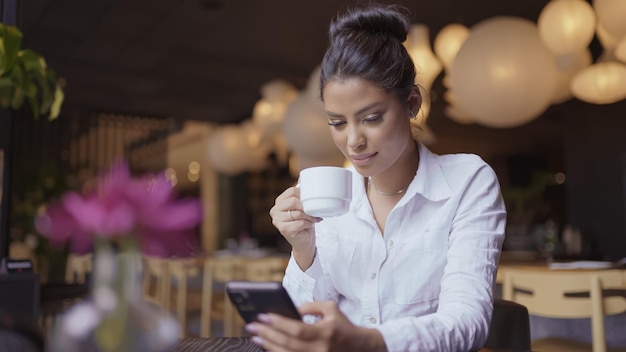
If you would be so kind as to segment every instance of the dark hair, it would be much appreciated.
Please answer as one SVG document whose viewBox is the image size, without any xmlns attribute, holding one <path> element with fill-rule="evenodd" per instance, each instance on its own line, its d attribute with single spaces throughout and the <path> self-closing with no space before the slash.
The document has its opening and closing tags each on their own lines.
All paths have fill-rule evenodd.
<svg viewBox="0 0 626 352">
<path fill-rule="evenodd" d="M 323 101 L 323 90 L 327 81 L 333 78 L 344 79 L 354 77 L 366 80 L 396 94 L 404 103 L 414 87 L 416 74 L 414 64 L 409 54 L 402 43 L 406 40 L 410 25 L 407 9 L 396 5 L 385 5 L 374 3 L 369 3 L 362 7 L 356 7 L 337 17 L 331 22 L 329 34 L 330 44 L 323 58 L 320 77 L 320 96 Z"/>
</svg>

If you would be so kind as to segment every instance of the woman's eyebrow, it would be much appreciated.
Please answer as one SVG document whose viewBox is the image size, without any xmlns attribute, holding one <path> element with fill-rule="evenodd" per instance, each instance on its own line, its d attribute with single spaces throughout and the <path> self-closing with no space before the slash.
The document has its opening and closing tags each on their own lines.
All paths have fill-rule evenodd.
<svg viewBox="0 0 626 352">
<path fill-rule="evenodd" d="M 328 111 L 326 112 L 329 117 L 338 118 L 344 117 L 343 116 L 343 115 L 331 112 L 332 111 Z"/>
<path fill-rule="evenodd" d="M 382 103 L 377 102 L 366 106 L 358 110 L 355 115 L 359 115 L 382 104 Z M 340 118 L 344 116 L 330 111 L 327 111 L 327 115 L 331 117 Z"/>
</svg>

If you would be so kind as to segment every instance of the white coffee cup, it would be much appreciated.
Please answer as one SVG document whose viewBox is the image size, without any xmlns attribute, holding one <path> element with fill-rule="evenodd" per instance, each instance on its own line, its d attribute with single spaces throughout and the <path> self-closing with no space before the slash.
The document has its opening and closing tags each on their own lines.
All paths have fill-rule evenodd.
<svg viewBox="0 0 626 352">
<path fill-rule="evenodd" d="M 303 206 L 304 211 L 307 215 L 324 218 L 343 215 L 349 210 L 352 194 L 352 172 L 345 168 L 330 166 L 320 166 L 307 168 L 300 171 L 299 186 L 300 184 L 300 196 Z"/>
</svg>

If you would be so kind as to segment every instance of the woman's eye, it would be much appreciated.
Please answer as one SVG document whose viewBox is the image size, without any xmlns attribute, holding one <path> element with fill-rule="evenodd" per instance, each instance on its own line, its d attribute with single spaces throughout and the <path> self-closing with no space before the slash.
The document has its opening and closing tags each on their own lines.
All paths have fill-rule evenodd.
<svg viewBox="0 0 626 352">
<path fill-rule="evenodd" d="M 371 115 L 365 118 L 364 121 L 367 122 L 375 122 L 379 121 L 382 117 L 382 115 L 378 114 L 376 115 Z"/>
<path fill-rule="evenodd" d="M 328 124 L 331 126 L 339 126 L 345 124 L 345 121 L 339 120 L 329 120 Z"/>
</svg>

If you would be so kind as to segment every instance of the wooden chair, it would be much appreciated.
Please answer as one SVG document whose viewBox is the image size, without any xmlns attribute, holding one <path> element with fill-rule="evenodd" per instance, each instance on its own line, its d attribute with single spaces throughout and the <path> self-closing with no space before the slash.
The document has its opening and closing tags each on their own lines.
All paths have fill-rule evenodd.
<svg viewBox="0 0 626 352">
<path fill-rule="evenodd" d="M 622 349 L 607 349 L 604 326 L 604 316 L 622 313 L 626 312 L 626 298 L 618 295 L 608 295 L 606 290 L 625 290 L 624 275 L 620 270 L 537 270 L 508 268 L 505 273 L 503 291 L 504 299 L 524 305 L 532 315 L 554 318 L 590 318 L 592 329 L 592 346 L 580 342 L 559 338 L 552 337 L 539 339 L 532 341 L 532 351 L 591 351 L 595 352 L 616 351 L 626 351 Z"/>
<path fill-rule="evenodd" d="M 281 256 L 267 256 L 269 257 L 251 258 L 246 258 L 244 261 L 245 280 L 252 281 L 277 281 L 281 282 L 283 279 L 289 258 Z"/>
<path fill-rule="evenodd" d="M 180 325 L 181 337 L 187 337 L 187 314 L 189 307 L 188 301 L 191 301 L 189 295 L 189 285 L 190 279 L 201 278 L 201 266 L 197 263 L 201 260 L 197 258 L 171 258 L 166 261 L 167 269 L 166 284 L 171 287 L 175 285 L 174 295 L 175 299 L 175 314 Z M 165 309 L 169 311 L 170 304 L 169 293 L 165 292 Z"/>
<path fill-rule="evenodd" d="M 268 257 L 248 258 L 244 258 L 241 262 L 243 273 L 243 280 L 260 282 L 265 281 L 273 281 L 282 282 L 289 259 L 289 257 L 281 256 L 266 256 Z M 233 315 L 232 322 L 233 327 L 232 330 L 236 336 L 240 336 L 242 330 L 245 323 L 238 313 Z"/>
<path fill-rule="evenodd" d="M 9 245 L 9 258 L 14 259 L 31 260 L 34 267 L 37 268 L 37 258 L 33 252 L 33 251 L 26 243 L 18 241 L 12 241 Z"/>
<path fill-rule="evenodd" d="M 223 322 L 224 336 L 241 336 L 244 322 L 237 313 L 225 292 L 225 284 L 229 281 L 238 280 L 261 281 L 282 281 L 289 257 L 278 257 L 274 256 L 254 258 L 248 258 L 239 256 L 212 257 L 205 261 L 203 269 L 203 282 L 201 312 L 201 337 L 213 337 L 212 322 L 215 320 Z"/>
<path fill-rule="evenodd" d="M 169 305 L 171 294 L 171 287 L 168 263 L 168 259 L 159 257 L 143 256 L 142 291 L 145 300 L 152 303 L 165 310 L 169 310 Z"/>
<path fill-rule="evenodd" d="M 212 324 L 213 320 L 219 320 L 223 321 L 224 336 L 240 336 L 240 331 L 235 321 L 238 316 L 225 292 L 225 284 L 229 281 L 244 279 L 242 259 L 234 256 L 232 257 L 216 257 L 205 260 L 203 270 L 203 281 L 201 311 L 201 337 L 212 337 Z"/>
<path fill-rule="evenodd" d="M 69 254 L 67 258 L 66 266 L 65 281 L 67 283 L 77 283 L 84 284 L 86 281 L 87 275 L 92 272 L 93 268 L 93 253 L 88 253 L 86 254 Z"/>
</svg>

